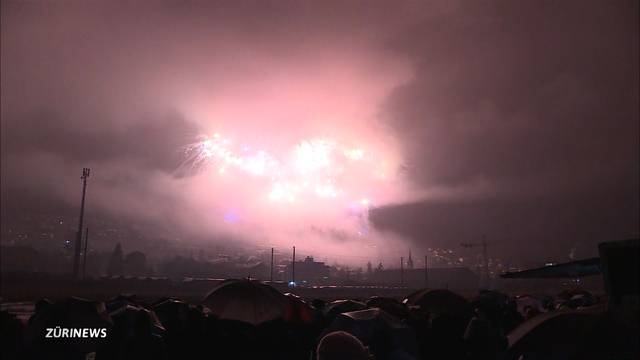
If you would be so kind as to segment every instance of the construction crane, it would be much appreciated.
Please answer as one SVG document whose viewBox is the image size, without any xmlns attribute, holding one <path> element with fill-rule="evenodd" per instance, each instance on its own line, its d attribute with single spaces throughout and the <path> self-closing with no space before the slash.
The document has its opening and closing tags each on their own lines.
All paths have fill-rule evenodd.
<svg viewBox="0 0 640 360">
<path fill-rule="evenodd" d="M 487 252 L 487 248 L 486 235 L 483 235 L 480 243 L 461 243 L 460 246 L 466 248 L 471 248 L 482 247 L 482 251 L 484 271 L 484 275 L 488 285 L 490 276 L 489 275 L 489 269 Z"/>
</svg>

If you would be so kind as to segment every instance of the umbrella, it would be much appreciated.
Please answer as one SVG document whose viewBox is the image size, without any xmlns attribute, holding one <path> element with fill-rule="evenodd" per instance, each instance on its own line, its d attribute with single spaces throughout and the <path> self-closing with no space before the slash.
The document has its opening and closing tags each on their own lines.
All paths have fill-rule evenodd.
<svg viewBox="0 0 640 360">
<path fill-rule="evenodd" d="M 535 354 L 537 358 L 569 358 L 576 352 L 587 335 L 594 330 L 602 315 L 597 308 L 587 310 L 560 310 L 541 314 L 521 324 L 508 334 L 509 346 L 506 359 L 518 359 L 521 354 Z"/>
<path fill-rule="evenodd" d="M 494 320 L 498 320 L 502 318 L 510 302 L 510 298 L 506 295 L 496 291 L 488 290 L 482 290 L 476 298 L 471 303 L 472 308 L 478 310 L 482 311 L 485 315 L 489 316 Z"/>
<path fill-rule="evenodd" d="M 319 310 L 323 310 L 327 303 L 327 302 L 321 299 L 313 299 L 311 303 L 311 305 L 314 309 Z"/>
<path fill-rule="evenodd" d="M 219 284 L 204 298 L 203 302 L 211 311 L 211 313 L 221 319 L 236 320 L 256 325 L 272 320 L 286 317 L 288 311 L 290 311 L 290 302 L 285 296 L 272 287 L 261 283 L 257 281 L 247 280 L 226 280 Z"/>
<path fill-rule="evenodd" d="M 471 316 L 471 311 L 469 303 L 461 296 L 451 291 L 443 289 L 438 289 L 432 290 L 424 289 L 411 294 L 403 301 L 408 305 L 419 306 L 420 310 L 426 312 L 441 315 L 446 315 L 467 318 Z"/>
<path fill-rule="evenodd" d="M 149 359 L 166 358 L 165 337 L 166 333 L 164 328 L 160 321 L 153 311 L 147 309 L 142 306 L 126 304 L 111 312 L 110 315 L 114 322 L 114 326 L 110 334 L 110 345 L 102 352 L 97 354 L 97 359 L 106 358 Z"/>
<path fill-rule="evenodd" d="M 352 300 L 336 300 L 326 305 L 323 311 L 325 318 L 329 319 L 333 319 L 338 315 L 342 313 L 361 310 L 364 310 L 368 307 L 364 303 Z"/>
<path fill-rule="evenodd" d="M 372 308 L 379 308 L 396 317 L 402 319 L 410 317 L 410 313 L 408 308 L 397 300 L 393 298 L 376 296 L 373 296 L 366 301 L 367 307 Z"/>
<path fill-rule="evenodd" d="M 129 332 L 125 336 L 134 336 L 133 332 L 143 329 L 151 334 L 162 335 L 165 331 L 165 329 L 157 316 L 154 312 L 144 308 L 144 307 L 127 304 L 113 311 L 109 315 L 113 320 L 115 326 Z M 148 335 L 146 334 L 136 334 L 139 335 Z"/>
<path fill-rule="evenodd" d="M 294 294 L 288 293 L 284 294 L 289 303 L 288 310 L 285 316 L 285 321 L 289 323 L 302 324 L 310 324 L 314 322 L 316 318 L 316 311 L 302 299 L 298 296 Z"/>
<path fill-rule="evenodd" d="M 37 312 L 41 311 L 46 308 L 54 304 L 53 303 L 51 300 L 50 300 L 46 298 L 43 298 L 39 300 L 34 304 L 34 308 L 35 312 Z"/>
<path fill-rule="evenodd" d="M 558 294 L 556 303 L 556 307 L 564 305 L 574 309 L 580 306 L 589 306 L 595 304 L 595 297 L 589 292 L 585 290 L 577 288 L 567 289 Z"/>
<path fill-rule="evenodd" d="M 571 297 L 567 303 L 568 306 L 572 308 L 585 307 L 594 305 L 596 301 L 594 297 L 589 295 L 575 295 Z"/>
<path fill-rule="evenodd" d="M 361 340 L 365 345 L 369 346 L 374 354 L 380 358 L 386 358 L 393 354 L 399 357 L 401 352 L 407 352 L 415 356 L 418 352 L 418 347 L 415 334 L 411 328 L 403 323 L 402 321 L 379 308 L 368 309 L 338 314 L 326 331 L 345 331 L 352 334 Z"/>
<path fill-rule="evenodd" d="M 153 310 L 166 330 L 171 331 L 178 331 L 185 330 L 187 326 L 187 316 L 189 308 L 189 304 L 177 299 L 169 298 L 159 303 L 153 305 Z"/>
<path fill-rule="evenodd" d="M 140 302 L 136 296 L 132 294 L 120 294 L 116 296 L 109 299 L 105 302 L 106 310 L 110 313 L 126 305 L 140 305 Z"/>
<path fill-rule="evenodd" d="M 60 304 L 65 317 L 65 325 L 72 327 L 107 327 L 112 325 L 112 321 L 109 316 L 104 305 L 104 303 L 76 297 L 71 297 Z"/>
<path fill-rule="evenodd" d="M 569 288 L 571 289 L 566 289 L 561 292 L 557 295 L 557 298 L 564 300 L 569 300 L 573 297 L 577 295 L 586 296 L 592 297 L 593 295 L 589 292 L 583 289 L 577 288 Z"/>
<path fill-rule="evenodd" d="M 113 323 L 105 308 L 104 303 L 75 297 L 71 297 L 63 301 L 45 306 L 31 318 L 27 333 L 27 342 L 31 344 L 35 344 L 45 340 L 57 340 L 51 344 L 58 344 L 69 352 L 85 353 L 95 352 L 105 344 L 105 339 L 100 337 L 73 337 L 57 339 L 49 339 L 45 336 L 48 328 L 60 327 L 62 329 L 107 329 L 107 335 Z"/>
</svg>

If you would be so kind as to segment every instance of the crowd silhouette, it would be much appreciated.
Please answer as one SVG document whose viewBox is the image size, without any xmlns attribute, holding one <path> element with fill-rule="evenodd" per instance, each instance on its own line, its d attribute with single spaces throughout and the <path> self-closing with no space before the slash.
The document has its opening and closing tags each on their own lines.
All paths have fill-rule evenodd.
<svg viewBox="0 0 640 360">
<path fill-rule="evenodd" d="M 44 299 L 35 303 L 34 312 L 25 323 L 6 310 L 1 313 L 2 359 L 217 359 L 313 359 L 324 360 L 347 359 L 407 359 L 521 359 L 636 358 L 638 345 L 631 329 L 625 328 L 607 316 L 606 297 L 596 297 L 585 291 L 568 291 L 553 297 L 527 295 L 511 296 L 494 291 L 482 291 L 470 300 L 448 290 L 424 290 L 409 294 L 403 301 L 382 297 L 328 301 L 318 299 L 306 300 L 292 294 L 284 294 L 269 285 L 249 280 L 228 280 L 216 286 L 198 305 L 168 297 L 149 302 L 132 295 L 118 295 L 106 301 L 94 301 L 72 297 L 54 302 Z M 73 329 L 87 329 L 105 329 L 105 337 L 96 331 L 90 336 L 71 336 Z"/>
</svg>

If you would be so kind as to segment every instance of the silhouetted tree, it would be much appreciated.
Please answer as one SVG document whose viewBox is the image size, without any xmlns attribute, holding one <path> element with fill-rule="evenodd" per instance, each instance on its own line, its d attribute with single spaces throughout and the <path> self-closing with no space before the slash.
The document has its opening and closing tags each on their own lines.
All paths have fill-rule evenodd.
<svg viewBox="0 0 640 360">
<path fill-rule="evenodd" d="M 117 244 L 110 258 L 107 269 L 107 273 L 109 276 L 124 275 L 124 268 L 123 253 L 122 248 L 120 243 Z"/>
</svg>

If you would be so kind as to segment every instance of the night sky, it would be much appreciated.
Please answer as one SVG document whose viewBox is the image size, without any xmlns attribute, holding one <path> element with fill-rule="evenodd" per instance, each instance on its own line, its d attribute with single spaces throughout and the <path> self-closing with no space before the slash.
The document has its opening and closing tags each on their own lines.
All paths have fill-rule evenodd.
<svg viewBox="0 0 640 360">
<path fill-rule="evenodd" d="M 486 233 L 491 254 L 519 262 L 547 259 L 568 260 L 572 248 L 576 257 L 595 255 L 598 242 L 639 236 L 639 9 L 637 1 L 442 1 L 219 1 L 109 2 L 3 1 L 1 11 L 1 189 L 3 214 L 24 207 L 78 206 L 81 168 L 92 167 L 88 203 L 94 214 L 116 215 L 194 237 L 215 239 L 218 235 L 339 254 L 360 251 L 373 257 L 439 246 L 458 248 L 460 242 L 475 242 Z M 339 161 L 341 192 L 334 200 L 300 197 L 294 205 L 274 204 L 261 197 L 275 182 L 237 172 L 221 178 L 219 164 L 195 171 L 184 171 L 184 146 L 216 132 L 267 151 L 282 160 L 305 139 L 329 138 L 371 154 L 371 163 L 355 166 Z M 369 222 L 345 204 L 366 201 Z M 384 170 L 384 182 L 371 175 Z"/>
</svg>

